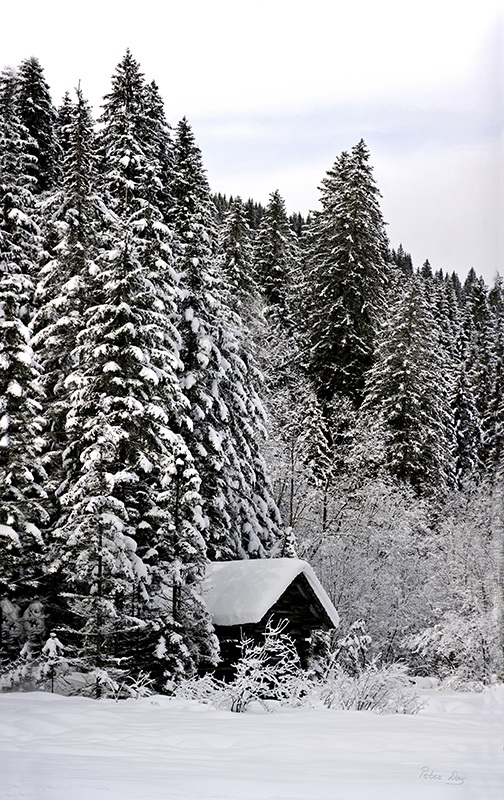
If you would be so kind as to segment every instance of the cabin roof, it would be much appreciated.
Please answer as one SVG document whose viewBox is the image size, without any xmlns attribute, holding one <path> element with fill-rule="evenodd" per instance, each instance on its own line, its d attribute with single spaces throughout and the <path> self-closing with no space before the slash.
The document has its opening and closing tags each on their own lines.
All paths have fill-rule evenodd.
<svg viewBox="0 0 504 800">
<path fill-rule="evenodd" d="M 294 581 L 301 575 L 305 578 L 335 628 L 340 623 L 338 614 L 311 567 L 306 561 L 288 558 L 274 558 L 208 563 L 202 587 L 203 598 L 216 626 L 228 626 L 243 625 L 260 622 Z"/>
</svg>

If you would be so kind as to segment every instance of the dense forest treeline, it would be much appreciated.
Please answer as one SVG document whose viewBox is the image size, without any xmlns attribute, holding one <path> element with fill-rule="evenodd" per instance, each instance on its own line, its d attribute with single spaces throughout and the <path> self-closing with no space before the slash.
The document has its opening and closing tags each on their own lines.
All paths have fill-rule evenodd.
<svg viewBox="0 0 504 800">
<path fill-rule="evenodd" d="M 342 617 L 340 636 L 387 662 L 401 660 L 417 671 L 468 681 L 502 678 L 502 553 L 504 289 L 500 277 L 490 289 L 472 269 L 464 283 L 425 264 L 417 270 L 402 246 L 390 249 L 366 144 L 362 140 L 338 157 L 322 182 L 320 210 L 288 216 L 281 194 L 273 190 L 267 206 L 210 192 L 200 151 L 187 119 L 170 128 L 156 83 L 148 83 L 129 50 L 115 70 L 96 125 L 81 89 L 55 110 L 40 62 L 34 57 L 0 75 L 0 680 L 10 687 L 43 659 L 43 646 L 52 632 L 77 670 L 137 677 L 146 673 L 161 692 L 180 678 L 218 662 L 218 643 L 198 589 L 208 561 L 297 555 L 311 561 Z"/>
</svg>

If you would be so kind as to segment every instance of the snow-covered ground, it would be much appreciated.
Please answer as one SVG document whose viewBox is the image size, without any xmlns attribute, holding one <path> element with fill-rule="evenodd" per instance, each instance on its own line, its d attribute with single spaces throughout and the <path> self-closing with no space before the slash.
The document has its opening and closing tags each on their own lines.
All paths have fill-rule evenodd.
<svg viewBox="0 0 504 800">
<path fill-rule="evenodd" d="M 244 714 L 219 711 L 188 701 L 160 697 L 116 702 L 36 693 L 0 695 L 0 800 L 270 800 L 484 800 L 504 798 L 504 687 L 495 687 L 481 694 L 428 691 L 429 704 L 416 716 L 396 715 L 381 716 L 366 712 L 282 708 L 272 714 L 256 709 Z"/>
</svg>

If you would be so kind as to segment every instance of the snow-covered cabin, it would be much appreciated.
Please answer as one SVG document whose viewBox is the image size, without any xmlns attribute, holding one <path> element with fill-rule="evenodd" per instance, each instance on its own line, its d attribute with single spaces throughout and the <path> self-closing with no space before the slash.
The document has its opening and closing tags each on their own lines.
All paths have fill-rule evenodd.
<svg viewBox="0 0 504 800">
<path fill-rule="evenodd" d="M 309 638 L 313 630 L 331 630 L 339 625 L 339 617 L 337 612 L 311 567 L 306 561 L 288 558 L 246 560 L 212 563 L 208 565 L 202 588 L 203 596 L 220 642 L 222 662 L 219 670 L 226 674 L 239 655 L 238 644 L 243 636 L 257 638 L 263 632 L 268 619 L 288 621 L 287 632 L 293 637 L 302 661 L 306 658 Z"/>
</svg>

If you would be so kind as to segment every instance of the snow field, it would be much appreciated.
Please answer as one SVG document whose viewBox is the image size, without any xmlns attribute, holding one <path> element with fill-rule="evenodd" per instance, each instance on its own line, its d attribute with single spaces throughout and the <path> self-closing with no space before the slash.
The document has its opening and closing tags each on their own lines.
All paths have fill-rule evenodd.
<svg viewBox="0 0 504 800">
<path fill-rule="evenodd" d="M 504 793 L 504 687 L 494 687 L 481 694 L 430 691 L 423 694 L 429 702 L 419 715 L 380 715 L 364 712 L 279 708 L 269 715 L 257 707 L 245 714 L 217 711 L 190 701 L 158 697 L 130 701 L 96 700 L 39 693 L 0 695 L 0 800 L 234 800 L 446 800 L 500 800 Z"/>
</svg>

